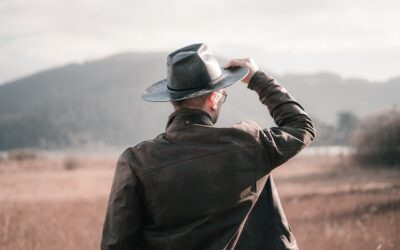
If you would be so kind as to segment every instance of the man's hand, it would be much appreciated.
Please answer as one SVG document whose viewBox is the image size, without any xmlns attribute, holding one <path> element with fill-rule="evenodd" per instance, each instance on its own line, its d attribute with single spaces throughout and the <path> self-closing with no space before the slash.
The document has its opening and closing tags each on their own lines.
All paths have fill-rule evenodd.
<svg viewBox="0 0 400 250">
<path fill-rule="evenodd" d="M 224 67 L 224 68 L 237 67 L 244 67 L 249 69 L 249 73 L 247 74 L 245 78 L 242 79 L 242 82 L 248 84 L 255 73 L 260 69 L 258 65 L 255 62 L 253 58 L 245 58 L 243 59 L 234 59 L 228 62 Z"/>
</svg>

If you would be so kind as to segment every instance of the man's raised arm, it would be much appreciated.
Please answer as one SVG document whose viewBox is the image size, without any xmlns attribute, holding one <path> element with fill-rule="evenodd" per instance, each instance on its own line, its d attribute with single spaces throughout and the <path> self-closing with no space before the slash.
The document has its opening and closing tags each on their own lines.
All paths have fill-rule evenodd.
<svg viewBox="0 0 400 250">
<path fill-rule="evenodd" d="M 270 170 L 280 165 L 295 155 L 304 147 L 311 143 L 315 136 L 315 131 L 313 123 L 301 105 L 274 79 L 259 69 L 253 59 L 249 58 L 245 59 L 238 59 L 232 60 L 224 67 L 231 67 L 240 66 L 249 68 L 249 73 L 242 81 L 247 84 L 249 89 L 256 91 L 259 96 L 260 101 L 267 106 L 270 114 L 276 123 L 277 127 L 268 128 L 260 130 L 259 138 L 260 142 L 264 145 L 271 158 Z"/>
</svg>

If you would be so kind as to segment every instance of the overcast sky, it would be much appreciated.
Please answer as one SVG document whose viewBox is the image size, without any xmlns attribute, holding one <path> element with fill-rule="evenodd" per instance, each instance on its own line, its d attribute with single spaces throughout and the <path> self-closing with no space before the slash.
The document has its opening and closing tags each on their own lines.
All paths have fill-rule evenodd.
<svg viewBox="0 0 400 250">
<path fill-rule="evenodd" d="M 144 0 L 16 0 L 0 0 L 0 83 L 31 74 L 37 71 L 71 62 L 80 62 L 104 57 L 116 53 L 130 51 L 170 51 L 188 44 L 200 42 L 207 42 L 214 53 L 227 57 L 254 57 L 258 63 L 275 73 L 314 73 L 320 71 L 338 73 L 345 77 L 360 77 L 372 80 L 383 81 L 395 76 L 400 76 L 400 1 L 396 0 L 275 0 L 263 0 L 257 1 L 245 0 L 208 0 L 196 1 L 162 0 L 158 1 Z"/>
</svg>

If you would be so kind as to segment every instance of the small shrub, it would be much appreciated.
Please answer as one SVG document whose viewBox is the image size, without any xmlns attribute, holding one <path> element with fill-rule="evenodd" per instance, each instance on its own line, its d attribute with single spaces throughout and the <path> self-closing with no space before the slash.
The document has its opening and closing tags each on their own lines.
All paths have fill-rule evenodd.
<svg viewBox="0 0 400 250">
<path fill-rule="evenodd" d="M 361 122 L 357 129 L 352 141 L 353 146 L 356 148 L 355 159 L 364 165 L 383 165 L 396 167 L 400 167 L 400 108 L 394 107 L 392 108 L 378 111 L 366 116 Z"/>
<path fill-rule="evenodd" d="M 63 163 L 63 166 L 65 170 L 73 170 L 78 168 L 79 167 L 79 163 L 78 160 L 73 157 L 69 157 L 65 158 L 65 159 Z"/>
</svg>

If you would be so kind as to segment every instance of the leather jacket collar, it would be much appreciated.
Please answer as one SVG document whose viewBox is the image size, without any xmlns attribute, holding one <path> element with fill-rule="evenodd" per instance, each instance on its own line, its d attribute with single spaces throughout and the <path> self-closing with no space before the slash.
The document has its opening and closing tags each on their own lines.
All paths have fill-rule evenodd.
<svg viewBox="0 0 400 250">
<path fill-rule="evenodd" d="M 204 125 L 213 126 L 213 123 L 211 117 L 206 111 L 199 109 L 184 108 L 180 108 L 174 112 L 170 115 L 166 126 L 166 132 L 169 132 L 180 129 L 192 124 L 197 124 Z"/>
</svg>

